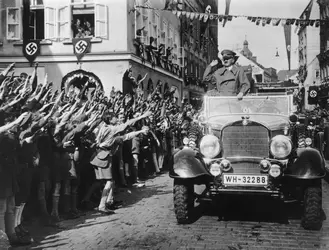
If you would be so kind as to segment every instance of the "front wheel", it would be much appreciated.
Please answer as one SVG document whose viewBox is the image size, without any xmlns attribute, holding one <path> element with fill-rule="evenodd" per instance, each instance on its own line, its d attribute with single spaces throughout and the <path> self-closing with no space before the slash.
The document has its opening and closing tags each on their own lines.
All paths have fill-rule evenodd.
<svg viewBox="0 0 329 250">
<path fill-rule="evenodd" d="M 185 224 L 190 222 L 193 208 L 194 208 L 194 186 L 192 183 L 188 183 L 188 181 L 181 181 L 175 180 L 174 183 L 174 191 L 173 189 L 174 197 L 174 209 L 176 216 L 177 222 L 180 224 Z"/>
<path fill-rule="evenodd" d="M 311 230 L 319 230 L 322 228 L 322 224 L 324 217 L 324 213 L 322 209 L 322 194 L 321 181 L 319 185 L 307 187 L 305 190 L 304 197 L 304 212 L 302 220 L 302 225 L 304 229 Z"/>
</svg>

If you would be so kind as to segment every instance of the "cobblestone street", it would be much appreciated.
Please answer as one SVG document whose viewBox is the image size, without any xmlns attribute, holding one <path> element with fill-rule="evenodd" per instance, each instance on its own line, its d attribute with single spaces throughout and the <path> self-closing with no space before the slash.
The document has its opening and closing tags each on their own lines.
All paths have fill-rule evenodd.
<svg viewBox="0 0 329 250">
<path fill-rule="evenodd" d="M 301 228 L 298 210 L 294 205 L 285 205 L 287 213 L 283 212 L 277 202 L 266 200 L 231 201 L 229 207 L 229 213 L 224 221 L 219 221 L 215 214 L 211 211 L 206 212 L 191 225 L 177 225 L 173 210 L 172 182 L 167 173 L 159 177 L 147 181 L 145 188 L 124 189 L 120 190 L 119 198 L 125 201 L 124 207 L 117 210 L 115 215 L 103 216 L 95 212 L 91 212 L 79 219 L 61 222 L 61 229 L 45 228 L 41 231 L 32 227 L 31 231 L 35 238 L 35 243 L 29 249 L 227 249 L 231 250 L 252 249 L 329 249 L 329 220 L 325 221 L 321 231 L 306 231 Z M 329 214 L 329 186 L 327 182 L 323 182 L 324 207 L 326 214 Z"/>
</svg>

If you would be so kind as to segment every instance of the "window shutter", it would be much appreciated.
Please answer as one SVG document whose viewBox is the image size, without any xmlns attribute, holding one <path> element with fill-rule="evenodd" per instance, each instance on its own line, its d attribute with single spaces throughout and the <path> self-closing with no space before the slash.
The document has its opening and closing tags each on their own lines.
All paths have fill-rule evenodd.
<svg viewBox="0 0 329 250">
<path fill-rule="evenodd" d="M 57 38 L 56 25 L 56 9 L 51 7 L 45 7 L 45 13 L 44 11 L 45 19 L 45 39 L 55 39 Z"/>
<path fill-rule="evenodd" d="M 6 26 L 6 39 L 9 40 L 21 40 L 21 28 L 22 22 L 21 13 L 21 9 L 18 7 L 7 7 Z"/>
<path fill-rule="evenodd" d="M 57 21 L 58 27 L 58 33 L 59 31 L 58 37 L 61 39 L 70 39 L 72 38 L 71 21 L 71 10 L 70 6 L 65 6 L 58 9 L 58 23 Z"/>
<path fill-rule="evenodd" d="M 105 5 L 99 4 L 95 4 L 95 36 L 98 37 L 105 39 L 108 39 L 108 23 L 107 6 Z"/>
</svg>

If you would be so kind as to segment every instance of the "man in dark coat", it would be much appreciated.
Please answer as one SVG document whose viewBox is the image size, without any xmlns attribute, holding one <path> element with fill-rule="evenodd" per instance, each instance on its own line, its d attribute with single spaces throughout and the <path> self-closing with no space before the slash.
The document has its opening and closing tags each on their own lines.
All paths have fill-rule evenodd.
<svg viewBox="0 0 329 250">
<path fill-rule="evenodd" d="M 234 51 L 228 50 L 224 50 L 221 52 L 222 56 L 223 67 L 219 68 L 212 75 L 212 68 L 218 64 L 218 60 L 212 61 L 210 65 L 206 69 L 204 73 L 203 80 L 209 84 L 213 84 L 216 86 L 217 92 L 213 90 L 211 92 L 221 96 L 237 96 L 237 98 L 241 100 L 245 94 L 246 95 L 250 88 L 250 83 L 243 68 L 236 65 L 235 62 L 237 61 L 238 57 Z"/>
<path fill-rule="evenodd" d="M 132 75 L 131 64 L 124 74 L 122 81 L 122 87 L 123 95 L 130 94 L 134 94 L 135 90 L 136 86 L 137 87 L 136 83 L 132 77 Z"/>
</svg>

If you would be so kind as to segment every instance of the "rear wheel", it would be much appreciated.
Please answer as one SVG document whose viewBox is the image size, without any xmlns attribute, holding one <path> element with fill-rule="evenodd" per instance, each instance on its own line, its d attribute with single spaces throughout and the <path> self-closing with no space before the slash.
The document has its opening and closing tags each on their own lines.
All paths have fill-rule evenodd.
<svg viewBox="0 0 329 250">
<path fill-rule="evenodd" d="M 321 182 L 315 186 L 310 186 L 305 189 L 304 198 L 304 212 L 302 220 L 302 225 L 304 229 L 311 230 L 319 230 L 322 228 L 322 224 L 324 217 L 324 213 L 322 209 L 322 193 Z"/>
<path fill-rule="evenodd" d="M 193 209 L 194 209 L 194 186 L 193 184 L 188 182 L 189 181 L 174 180 L 174 208 L 176 216 L 177 222 L 180 224 L 185 224 L 190 222 Z"/>
</svg>

